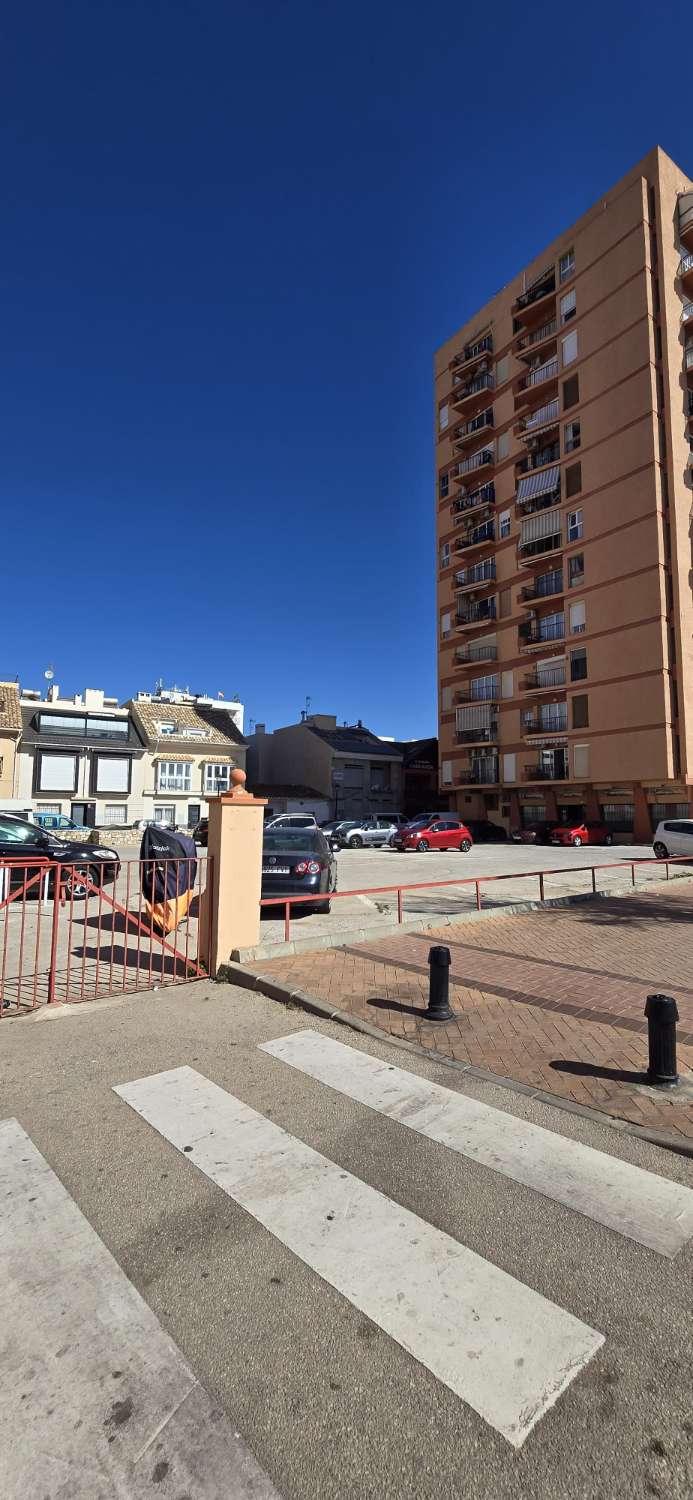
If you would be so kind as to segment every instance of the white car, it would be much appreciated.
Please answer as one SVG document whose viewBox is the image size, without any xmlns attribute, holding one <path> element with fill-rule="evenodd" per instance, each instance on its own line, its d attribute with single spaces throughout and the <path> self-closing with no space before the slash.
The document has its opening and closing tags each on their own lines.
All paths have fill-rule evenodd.
<svg viewBox="0 0 693 1500">
<path fill-rule="evenodd" d="M 270 817 L 264 824 L 265 831 L 275 831 L 283 829 L 317 829 L 317 821 L 313 815 L 285 814 Z"/>
<path fill-rule="evenodd" d="M 675 819 L 663 821 L 658 824 L 653 841 L 653 850 L 657 858 L 662 859 L 669 857 L 689 855 L 693 861 L 693 818 L 691 819 Z"/>
</svg>

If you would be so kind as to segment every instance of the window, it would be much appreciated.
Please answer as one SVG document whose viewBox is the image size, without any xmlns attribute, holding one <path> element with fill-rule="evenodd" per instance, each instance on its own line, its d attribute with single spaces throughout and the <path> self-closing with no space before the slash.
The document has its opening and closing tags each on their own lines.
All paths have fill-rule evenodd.
<svg viewBox="0 0 693 1500">
<path fill-rule="evenodd" d="M 508 538 L 511 533 L 511 514 L 510 509 L 499 513 L 499 539 Z"/>
<path fill-rule="evenodd" d="M 509 358 L 507 355 L 497 361 L 496 370 L 496 386 L 500 387 L 508 380 L 509 374 Z"/>
<path fill-rule="evenodd" d="M 440 566 L 441 570 L 449 566 L 450 562 L 450 544 L 446 542 L 441 544 L 440 549 Z"/>
<path fill-rule="evenodd" d="M 562 348 L 562 365 L 566 366 L 575 361 L 578 356 L 578 335 L 576 330 L 570 333 L 561 340 Z"/>
<path fill-rule="evenodd" d="M 3 843 L 35 843 L 38 830 L 32 825 L 25 824 L 17 820 L 16 822 L 9 820 L 0 822 L 0 839 Z"/>
<path fill-rule="evenodd" d="M 567 410 L 579 402 L 579 377 L 575 375 L 564 382 L 562 387 L 563 395 L 563 409 Z"/>
<path fill-rule="evenodd" d="M 503 756 L 503 782 L 514 782 L 517 780 L 516 767 L 516 753 L 505 753 Z"/>
<path fill-rule="evenodd" d="M 112 718 L 100 718 L 87 715 L 86 722 L 86 737 L 91 738 L 104 738 L 127 739 L 129 727 L 127 718 L 120 719 Z"/>
<path fill-rule="evenodd" d="M 486 701 L 495 700 L 498 695 L 498 678 L 494 675 L 488 675 L 472 679 L 470 683 L 470 696 L 473 701 Z"/>
<path fill-rule="evenodd" d="M 565 471 L 565 493 L 567 499 L 580 492 L 582 486 L 581 475 L 581 462 L 568 466 Z"/>
<path fill-rule="evenodd" d="M 514 675 L 512 670 L 508 671 L 503 671 L 501 675 L 501 696 L 505 699 L 514 697 Z"/>
<path fill-rule="evenodd" d="M 574 554 L 568 558 L 568 587 L 572 588 L 584 580 L 584 554 Z"/>
<path fill-rule="evenodd" d="M 668 818 L 684 818 L 688 819 L 690 816 L 690 807 L 688 803 L 673 803 L 669 804 L 661 803 L 656 803 L 651 805 L 651 812 L 653 821 L 655 824 Z"/>
<path fill-rule="evenodd" d="M 571 650 L 570 655 L 570 675 L 571 681 L 579 681 L 587 678 L 587 652 L 585 647 Z"/>
<path fill-rule="evenodd" d="M 84 717 L 79 715 L 66 715 L 42 713 L 38 717 L 38 729 L 41 734 L 54 734 L 62 737 L 69 736 L 85 737 L 86 722 Z"/>
<path fill-rule="evenodd" d="M 570 634 L 584 633 L 586 628 L 586 609 L 584 600 L 570 605 Z"/>
<path fill-rule="evenodd" d="M 371 793 L 389 792 L 391 789 L 391 764 L 387 762 L 384 764 L 371 764 L 370 769 L 370 787 Z"/>
<path fill-rule="evenodd" d="M 574 288 L 560 298 L 560 320 L 561 324 L 565 324 L 575 316 L 576 312 L 576 292 Z"/>
<path fill-rule="evenodd" d="M 588 727 L 588 699 L 587 695 L 573 696 L 572 703 L 572 727 L 575 729 L 584 727 Z"/>
<path fill-rule="evenodd" d="M 580 447 L 581 443 L 581 426 L 579 418 L 565 424 L 564 429 L 564 450 L 565 454 L 571 453 Z"/>
<path fill-rule="evenodd" d="M 449 408 L 446 403 L 439 408 L 439 430 L 442 431 L 448 427 L 449 421 Z"/>
<path fill-rule="evenodd" d="M 157 823 L 170 827 L 174 826 L 175 820 L 175 806 L 172 805 L 154 806 L 154 817 Z"/>
<path fill-rule="evenodd" d="M 507 431 L 499 435 L 497 449 L 497 454 L 498 460 L 504 459 L 508 456 L 509 448 L 509 434 Z"/>
<path fill-rule="evenodd" d="M 92 764 L 92 792 L 119 792 L 128 793 L 130 786 L 130 757 L 112 756 L 100 756 L 96 755 Z"/>
<path fill-rule="evenodd" d="M 441 638 L 445 639 L 449 637 L 451 633 L 451 616 L 450 612 L 444 612 L 441 617 Z"/>
<path fill-rule="evenodd" d="M 630 803 L 615 804 L 607 803 L 602 805 L 602 815 L 603 819 L 613 831 L 632 832 L 634 819 L 634 804 Z"/>
<path fill-rule="evenodd" d="M 72 793 L 76 790 L 77 782 L 77 755 L 50 753 L 44 751 L 39 753 L 37 768 L 37 779 L 36 786 L 38 791 L 63 791 Z"/>
<path fill-rule="evenodd" d="M 363 790 L 363 765 L 355 763 L 347 763 L 344 767 L 344 787 L 354 789 Z"/>
<path fill-rule="evenodd" d="M 158 776 L 157 791 L 187 792 L 191 791 L 191 766 L 189 762 L 177 761 L 160 761 L 158 765 Z"/>
<path fill-rule="evenodd" d="M 574 271 L 575 265 L 575 257 L 574 248 L 571 248 L 562 255 L 559 259 L 559 282 L 562 283 L 568 279 Z"/>
<path fill-rule="evenodd" d="M 439 494 L 441 499 L 447 497 L 449 493 L 449 473 L 440 474 L 439 481 Z"/>
<path fill-rule="evenodd" d="M 197 740 L 210 738 L 211 730 L 200 727 L 185 727 L 182 731 L 182 737 L 186 739 L 193 739 Z"/>
<path fill-rule="evenodd" d="M 452 768 L 452 764 L 451 760 L 443 760 L 441 767 L 441 778 L 443 786 L 452 784 L 453 779 Z"/>
<path fill-rule="evenodd" d="M 61 803 L 39 803 L 37 807 L 37 811 L 58 816 L 61 814 Z"/>
<path fill-rule="evenodd" d="M 176 724 L 172 721 L 161 721 L 154 724 L 156 732 L 159 736 L 176 734 Z"/>
<path fill-rule="evenodd" d="M 204 794 L 220 794 L 228 791 L 230 783 L 230 774 L 231 768 L 229 764 L 219 763 L 209 763 L 204 765 Z"/>
<path fill-rule="evenodd" d="M 189 803 L 188 807 L 187 822 L 190 829 L 194 828 L 200 820 L 201 810 L 201 805 L 196 803 Z"/>
<path fill-rule="evenodd" d="M 576 778 L 587 779 L 589 776 L 589 745 L 575 745 L 573 748 L 573 773 Z"/>
<path fill-rule="evenodd" d="M 452 700 L 453 689 L 451 685 L 442 686 L 441 693 L 441 710 L 444 712 L 450 711 L 453 705 Z"/>
<path fill-rule="evenodd" d="M 573 511 L 569 511 L 567 517 L 567 540 L 569 544 L 583 538 L 583 514 L 581 509 Z"/>
<path fill-rule="evenodd" d="M 126 822 L 127 810 L 126 804 L 106 804 L 103 810 L 103 821 L 105 826 L 125 825 Z"/>
</svg>

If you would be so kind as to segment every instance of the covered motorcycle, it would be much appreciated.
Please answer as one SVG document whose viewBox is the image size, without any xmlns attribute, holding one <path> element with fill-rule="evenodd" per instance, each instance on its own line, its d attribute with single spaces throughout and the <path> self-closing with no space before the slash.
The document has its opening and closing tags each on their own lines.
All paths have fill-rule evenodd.
<svg viewBox="0 0 693 1500">
<path fill-rule="evenodd" d="M 151 923 L 164 933 L 172 932 L 187 914 L 193 897 L 197 870 L 197 858 L 194 840 L 187 835 L 165 828 L 154 826 L 145 829 L 140 850 L 142 891 Z"/>
</svg>

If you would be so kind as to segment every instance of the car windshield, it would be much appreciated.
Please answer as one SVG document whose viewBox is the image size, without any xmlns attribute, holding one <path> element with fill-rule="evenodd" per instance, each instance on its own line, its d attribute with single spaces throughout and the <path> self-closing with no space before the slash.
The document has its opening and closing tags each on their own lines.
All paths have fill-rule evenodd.
<svg viewBox="0 0 693 1500">
<path fill-rule="evenodd" d="M 302 851 L 319 850 L 325 847 L 317 829 L 278 828 L 266 832 L 263 841 L 263 849 L 270 850 L 294 849 Z"/>
<path fill-rule="evenodd" d="M 429 821 L 429 817 L 420 817 L 413 820 L 406 825 L 410 830 L 418 827 L 423 827 L 427 825 Z"/>
</svg>

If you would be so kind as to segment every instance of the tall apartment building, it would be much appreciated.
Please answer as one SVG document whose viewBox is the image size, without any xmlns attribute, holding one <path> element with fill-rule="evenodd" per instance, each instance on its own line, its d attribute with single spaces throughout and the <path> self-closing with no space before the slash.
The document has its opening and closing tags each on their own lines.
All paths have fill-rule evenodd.
<svg viewBox="0 0 693 1500">
<path fill-rule="evenodd" d="M 441 785 L 463 816 L 494 815 L 514 824 L 583 814 L 647 841 L 659 816 L 693 816 L 693 181 L 657 148 L 464 325 L 436 355 L 439 722 Z"/>
</svg>

